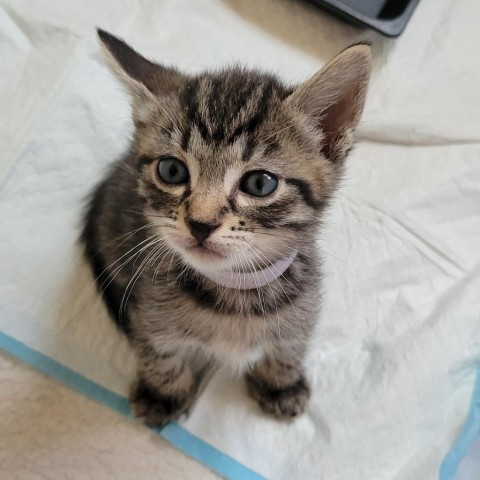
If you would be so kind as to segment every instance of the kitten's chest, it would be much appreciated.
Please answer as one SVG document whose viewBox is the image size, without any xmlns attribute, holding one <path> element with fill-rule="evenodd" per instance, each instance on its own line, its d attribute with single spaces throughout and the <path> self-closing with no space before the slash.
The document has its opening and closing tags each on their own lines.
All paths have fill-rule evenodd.
<svg viewBox="0 0 480 480">
<path fill-rule="evenodd" d="M 193 342 L 198 342 L 202 349 L 235 371 L 241 372 L 263 357 L 266 346 L 274 340 L 265 326 L 268 322 L 265 318 L 260 322 L 247 316 L 223 316 L 217 315 L 213 316 L 205 314 L 203 319 L 196 323 L 196 328 L 191 331 L 191 338 Z"/>
<path fill-rule="evenodd" d="M 216 351 L 218 355 L 228 356 L 234 354 L 240 356 L 248 356 L 254 350 L 273 340 L 269 326 L 271 320 L 267 314 L 264 318 L 242 313 L 221 313 L 213 312 L 194 306 L 189 316 L 185 316 L 181 324 L 180 331 L 182 335 L 201 342 L 206 347 Z"/>
<path fill-rule="evenodd" d="M 165 280 L 156 286 L 150 282 L 142 284 L 142 291 L 148 290 L 148 294 L 143 296 L 141 303 L 142 311 L 139 320 L 152 335 L 198 346 L 222 359 L 238 358 L 244 364 L 257 360 L 264 350 L 289 338 L 295 338 L 302 328 L 302 324 L 310 322 L 310 315 L 305 316 L 305 302 L 292 291 L 287 290 L 294 284 L 288 283 L 269 286 L 262 292 L 232 290 L 228 289 L 203 290 L 195 283 L 185 285 L 169 283 Z"/>
<path fill-rule="evenodd" d="M 265 346 L 274 342 L 276 337 L 274 325 L 278 325 L 278 318 L 268 314 L 262 315 L 253 315 L 247 311 L 214 310 L 201 305 L 187 297 L 183 296 L 159 302 L 147 302 L 139 320 L 156 335 L 173 337 L 177 340 L 189 342 L 196 344 L 220 357 L 229 357 L 233 356 L 249 359 L 258 358 L 259 352 Z"/>
</svg>

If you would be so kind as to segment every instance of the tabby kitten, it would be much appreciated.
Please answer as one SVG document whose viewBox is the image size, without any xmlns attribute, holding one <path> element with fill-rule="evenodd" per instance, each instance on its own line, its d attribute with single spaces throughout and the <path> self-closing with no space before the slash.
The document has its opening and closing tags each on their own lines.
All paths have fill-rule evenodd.
<svg viewBox="0 0 480 480">
<path fill-rule="evenodd" d="M 303 365 L 309 338 L 318 317 L 321 271 L 315 240 L 323 213 L 340 179 L 344 160 L 353 143 L 353 133 L 363 109 L 371 65 L 370 46 L 360 44 L 346 49 L 300 87 L 289 87 L 270 74 L 240 68 L 190 75 L 150 62 L 113 35 L 99 29 L 99 35 L 112 68 L 132 96 L 135 135 L 129 153 L 115 165 L 94 193 L 87 213 L 82 238 L 88 260 L 112 318 L 130 341 L 138 360 L 138 380 L 131 397 L 134 412 L 150 425 L 162 425 L 190 409 L 206 374 L 214 365 L 227 363 L 245 371 L 249 393 L 264 411 L 284 420 L 304 412 L 310 393 Z"/>
</svg>

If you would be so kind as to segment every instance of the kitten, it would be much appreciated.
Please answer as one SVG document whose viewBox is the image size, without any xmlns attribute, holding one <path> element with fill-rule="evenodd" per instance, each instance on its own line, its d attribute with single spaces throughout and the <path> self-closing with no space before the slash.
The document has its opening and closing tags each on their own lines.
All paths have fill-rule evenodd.
<svg viewBox="0 0 480 480">
<path fill-rule="evenodd" d="M 315 242 L 323 213 L 341 177 L 344 160 L 353 143 L 353 133 L 363 109 L 371 67 L 370 46 L 360 44 L 347 48 L 304 84 L 291 88 L 270 74 L 240 68 L 190 75 L 150 62 L 113 35 L 99 29 L 99 36 L 112 68 L 131 94 L 135 132 L 130 152 L 116 164 L 95 191 L 89 207 L 82 236 L 85 252 L 111 316 L 129 340 L 138 358 L 138 380 L 131 397 L 134 412 L 150 425 L 162 425 L 190 409 L 206 373 L 218 361 L 246 369 L 246 380 L 250 394 L 265 412 L 286 420 L 303 412 L 311 393 L 303 365 L 309 338 L 319 314 L 321 269 Z"/>
</svg>

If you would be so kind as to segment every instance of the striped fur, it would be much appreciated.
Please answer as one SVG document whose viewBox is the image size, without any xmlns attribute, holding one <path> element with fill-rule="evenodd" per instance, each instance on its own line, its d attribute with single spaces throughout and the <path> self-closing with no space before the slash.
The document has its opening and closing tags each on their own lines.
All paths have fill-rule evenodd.
<svg viewBox="0 0 480 480">
<path fill-rule="evenodd" d="M 129 153 L 116 164 L 94 192 L 86 216 L 82 240 L 98 286 L 114 321 L 129 339 L 138 357 L 139 379 L 131 397 L 135 412 L 150 424 L 159 425 L 177 417 L 191 406 L 207 373 L 218 363 L 227 363 L 239 371 L 247 368 L 249 391 L 265 411 L 281 418 L 290 418 L 304 411 L 310 392 L 303 365 L 308 340 L 319 313 L 321 269 L 315 242 L 323 213 L 341 177 L 343 162 L 363 107 L 370 64 L 369 47 L 359 45 L 345 51 L 316 76 L 297 88 L 287 87 L 272 75 L 238 68 L 189 76 L 146 60 L 120 40 L 101 30 L 99 34 L 111 65 L 132 96 L 135 136 Z M 287 255 L 294 249 L 299 253 L 284 275 L 264 287 L 244 291 L 221 287 L 198 272 L 199 268 L 249 270 L 263 268 Z M 278 177 L 278 188 L 266 198 L 253 197 L 239 190 L 240 178 L 251 170 L 266 170 Z M 157 172 L 159 160 L 166 156 L 179 158 L 189 169 L 190 178 L 187 184 L 169 185 L 161 181 Z M 214 253 L 207 258 L 192 252 L 195 241 L 186 224 L 192 219 L 217 226 L 205 243 Z"/>
</svg>

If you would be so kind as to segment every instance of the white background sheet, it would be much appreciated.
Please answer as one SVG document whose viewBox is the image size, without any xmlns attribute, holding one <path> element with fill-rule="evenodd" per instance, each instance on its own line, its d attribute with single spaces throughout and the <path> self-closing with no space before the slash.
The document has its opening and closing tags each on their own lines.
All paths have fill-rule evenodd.
<svg viewBox="0 0 480 480">
<path fill-rule="evenodd" d="M 438 478 L 438 467 L 466 416 L 474 375 L 473 361 L 479 358 L 480 295 L 480 71 L 479 4 L 474 0 L 422 0 L 403 36 L 392 42 L 346 25 L 301 2 L 211 0 L 59 1 L 1 0 L 0 5 L 0 140 L 3 152 L 0 167 L 0 329 L 112 389 L 125 394 L 134 369 L 131 353 L 110 325 L 75 246 L 83 198 L 110 162 L 127 148 L 131 128 L 127 98 L 105 67 L 93 32 L 96 24 L 125 38 L 146 56 L 193 71 L 239 61 L 277 72 L 290 82 L 305 79 L 342 48 L 366 37 L 374 42 L 375 67 L 370 96 L 359 134 L 361 142 L 350 158 L 346 182 L 336 201 L 320 243 L 326 258 L 324 309 L 308 362 L 314 390 L 308 413 L 288 426 L 262 416 L 247 395 L 242 382 L 223 372 L 214 379 L 185 425 L 190 431 L 271 479 L 382 480 L 428 480 Z"/>
</svg>

